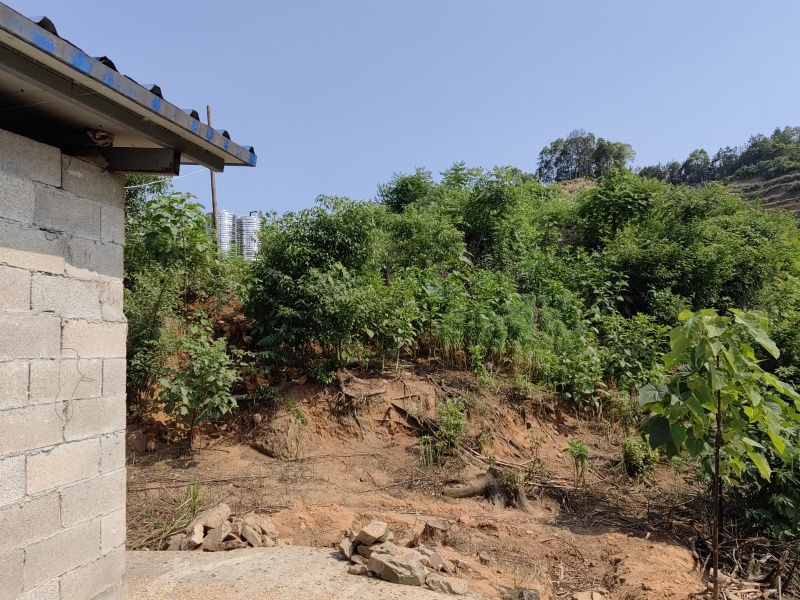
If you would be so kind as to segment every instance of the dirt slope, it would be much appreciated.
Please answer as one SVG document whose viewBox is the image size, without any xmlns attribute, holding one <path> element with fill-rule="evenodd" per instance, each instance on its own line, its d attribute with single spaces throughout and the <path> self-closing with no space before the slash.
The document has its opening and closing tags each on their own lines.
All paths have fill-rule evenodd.
<svg viewBox="0 0 800 600">
<path fill-rule="evenodd" d="M 247 406 L 221 430 L 200 440 L 201 449 L 183 458 L 177 448 L 158 439 L 155 453 L 145 453 L 145 442 L 159 430 L 129 428 L 129 549 L 145 545 L 156 513 L 181 502 L 187 484 L 199 480 L 205 506 L 225 500 L 238 514 L 252 509 L 270 513 L 282 536 L 291 538 L 295 546 L 333 548 L 347 529 L 354 529 L 375 518 L 388 522 L 401 543 L 411 543 L 431 517 L 446 518 L 454 524 L 442 552 L 475 592 L 486 598 L 498 598 L 518 588 L 536 588 L 544 598 L 569 597 L 570 591 L 606 590 L 612 599 L 678 599 L 703 589 L 686 542 L 686 527 L 672 514 L 669 499 L 679 483 L 667 466 L 660 466 L 653 486 L 629 481 L 618 467 L 618 435 L 547 408 L 523 413 L 495 396 L 478 389 L 470 375 L 443 372 L 383 373 L 375 379 L 374 387 L 385 386 L 385 393 L 369 397 L 356 413 L 342 411 L 342 397 L 337 386 L 285 384 L 270 411 L 263 405 Z M 484 441 L 480 454 L 466 452 L 438 470 L 419 466 L 419 430 L 404 412 L 418 419 L 435 415 L 436 405 L 454 394 L 469 398 L 469 437 Z M 489 464 L 523 466 L 528 472 L 531 512 L 497 507 L 482 498 L 451 499 L 442 495 L 442 489 L 454 481 L 465 482 L 486 471 Z M 592 450 L 591 466 L 581 490 L 573 490 L 571 461 L 565 450 L 569 439 L 582 439 Z M 256 450 L 254 446 L 281 456 L 276 459 Z M 255 413 L 265 417 L 257 427 L 252 419 Z M 540 438 L 539 449 L 531 441 Z"/>
</svg>

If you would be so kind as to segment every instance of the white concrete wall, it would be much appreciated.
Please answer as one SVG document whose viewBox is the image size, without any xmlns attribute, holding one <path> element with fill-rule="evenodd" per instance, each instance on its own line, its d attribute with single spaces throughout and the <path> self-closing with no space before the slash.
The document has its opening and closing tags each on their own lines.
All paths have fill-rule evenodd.
<svg viewBox="0 0 800 600">
<path fill-rule="evenodd" d="M 61 154 L 58 149 L 0 130 L 0 599 L 78 600 L 124 598 L 125 486 L 125 361 L 126 325 L 122 310 L 124 180 L 82 160 Z"/>
</svg>

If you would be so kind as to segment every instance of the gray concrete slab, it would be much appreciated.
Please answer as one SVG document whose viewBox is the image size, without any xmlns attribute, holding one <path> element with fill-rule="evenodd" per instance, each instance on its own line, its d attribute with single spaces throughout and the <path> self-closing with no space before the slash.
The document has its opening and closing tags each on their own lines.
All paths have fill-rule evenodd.
<svg viewBox="0 0 800 600">
<path fill-rule="evenodd" d="M 335 559 L 333 549 L 293 546 L 242 550 L 216 553 L 192 552 L 126 552 L 129 600 L 286 600 L 349 600 L 355 598 L 361 600 L 441 600 L 455 597 L 430 591 L 424 588 L 398 585 L 363 576 L 347 574 L 349 563 Z"/>
</svg>

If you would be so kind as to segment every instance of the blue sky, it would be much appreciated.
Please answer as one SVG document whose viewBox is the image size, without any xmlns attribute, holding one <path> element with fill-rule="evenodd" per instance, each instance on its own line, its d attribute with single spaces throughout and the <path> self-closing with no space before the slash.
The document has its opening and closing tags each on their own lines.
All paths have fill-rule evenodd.
<svg viewBox="0 0 800 600">
<path fill-rule="evenodd" d="M 437 174 L 461 159 L 471 166 L 513 165 L 532 172 L 542 146 L 578 127 L 634 146 L 639 166 L 683 157 L 700 146 L 712 153 L 720 146 L 744 143 L 751 134 L 771 132 L 775 126 L 800 125 L 798 73 L 800 2 L 778 0 L 755 3 L 735 0 L 674 1 L 556 0 L 289 0 L 277 1 L 141 0 L 125 2 L 102 0 L 4 0 L 22 14 L 50 16 L 61 35 L 94 56 L 109 55 L 121 71 L 142 83 L 158 83 L 169 101 L 204 112 L 210 103 L 215 127 L 228 129 L 236 142 L 255 146 L 259 160 L 257 169 L 231 168 L 218 177 L 219 206 L 243 213 L 252 210 L 285 212 L 311 206 L 319 193 L 369 199 L 392 174 L 424 167 Z M 175 187 L 211 204 L 207 170 L 175 180 Z M 184 166 L 182 176 L 199 168 Z"/>
</svg>

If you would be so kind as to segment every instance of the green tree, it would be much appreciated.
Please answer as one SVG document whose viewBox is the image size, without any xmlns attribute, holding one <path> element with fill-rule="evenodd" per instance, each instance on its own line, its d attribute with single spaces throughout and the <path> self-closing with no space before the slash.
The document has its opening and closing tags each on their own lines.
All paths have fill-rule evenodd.
<svg viewBox="0 0 800 600">
<path fill-rule="evenodd" d="M 718 577 L 719 535 L 722 517 L 722 483 L 737 484 L 747 475 L 746 465 L 753 464 L 761 477 L 769 482 L 772 471 L 766 455 L 767 448 L 788 463 L 793 459 L 791 444 L 799 417 L 800 396 L 793 388 L 759 366 L 753 343 L 773 357 L 779 357 L 779 351 L 767 334 L 767 319 L 759 314 L 731 309 L 731 316 L 720 316 L 713 308 L 679 315 L 684 324 L 671 331 L 671 351 L 664 358 L 666 368 L 675 372 L 668 384 L 649 384 L 640 390 L 640 405 L 651 413 L 646 428 L 652 448 L 666 446 L 669 457 L 685 449 L 691 456 L 700 458 L 704 468 L 711 477 L 714 502 L 713 544 L 714 598 L 719 598 Z"/>
<path fill-rule="evenodd" d="M 435 186 L 431 172 L 421 168 L 416 168 L 415 173 L 410 175 L 396 172 L 389 183 L 378 185 L 378 201 L 394 212 L 401 212 L 408 206 L 423 199 L 431 193 Z"/>
</svg>

